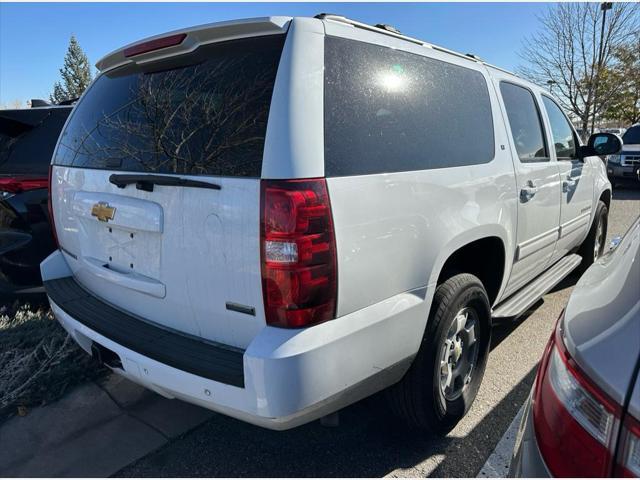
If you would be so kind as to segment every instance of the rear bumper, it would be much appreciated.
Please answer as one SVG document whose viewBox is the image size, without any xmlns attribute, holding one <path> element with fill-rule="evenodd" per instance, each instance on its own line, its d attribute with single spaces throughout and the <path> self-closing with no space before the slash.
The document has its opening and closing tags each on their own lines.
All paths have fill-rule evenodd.
<svg viewBox="0 0 640 480">
<path fill-rule="evenodd" d="M 525 405 L 525 409 L 516 438 L 513 455 L 509 471 L 509 477 L 526 478 L 530 477 L 535 478 L 546 478 L 552 476 L 546 465 L 538 446 L 533 425 L 533 417 L 531 411 L 531 394 Z"/>
<path fill-rule="evenodd" d="M 59 305 L 50 295 L 50 302 L 56 318 L 82 348 L 90 353 L 93 342 L 117 354 L 123 367 L 113 369 L 133 381 L 170 398 L 177 398 L 266 428 L 281 430 L 295 427 L 326 415 L 376 392 L 398 381 L 404 375 L 421 341 L 411 328 L 426 320 L 426 301 L 413 293 L 407 293 L 348 316 L 307 329 L 294 330 L 265 327 L 241 355 L 241 382 L 215 380 L 172 365 L 158 357 L 99 328 L 85 315 L 99 315 L 90 311 L 84 315 L 72 314 L 66 304 Z M 57 250 L 41 264 L 44 282 L 71 276 L 63 254 Z M 172 349 L 170 342 L 163 348 Z"/>
</svg>

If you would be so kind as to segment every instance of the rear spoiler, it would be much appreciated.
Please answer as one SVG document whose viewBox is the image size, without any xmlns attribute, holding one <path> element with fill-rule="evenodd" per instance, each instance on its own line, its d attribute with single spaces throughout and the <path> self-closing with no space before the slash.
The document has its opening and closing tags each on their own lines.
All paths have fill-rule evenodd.
<svg viewBox="0 0 640 480">
<path fill-rule="evenodd" d="M 97 69 L 102 72 L 128 64 L 141 64 L 165 58 L 190 52 L 202 45 L 245 37 L 278 34 L 286 33 L 291 17 L 284 17 L 278 16 L 218 22 L 175 31 L 151 37 L 128 45 L 108 54 L 96 63 Z M 145 48 L 145 44 L 153 44 L 157 46 L 152 49 Z M 163 47 L 163 40 L 168 38 L 172 40 Z"/>
</svg>

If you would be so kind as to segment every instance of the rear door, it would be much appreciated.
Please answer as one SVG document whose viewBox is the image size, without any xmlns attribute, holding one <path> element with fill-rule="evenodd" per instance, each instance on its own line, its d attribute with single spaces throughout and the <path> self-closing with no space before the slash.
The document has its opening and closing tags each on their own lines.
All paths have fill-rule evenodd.
<svg viewBox="0 0 640 480">
<path fill-rule="evenodd" d="M 544 132 L 542 119 L 537 98 L 529 88 L 503 79 L 498 86 L 503 100 L 504 114 L 510 129 L 518 197 L 517 246 L 512 271 L 506 291 L 507 295 L 521 287 L 545 269 L 554 251 L 558 235 L 560 211 L 560 184 L 557 166 L 550 156 Z"/>
<path fill-rule="evenodd" d="M 97 296 L 119 308 L 153 322 L 203 338 L 244 348 L 264 325 L 261 285 L 259 229 L 260 181 L 265 134 L 272 93 L 285 35 L 275 34 L 206 45 L 184 55 L 122 66 L 102 74 L 80 101 L 60 139 L 54 159 L 52 183 L 55 219 L 60 245 L 78 281 Z"/>
<path fill-rule="evenodd" d="M 542 94 L 542 100 L 548 123 L 548 131 L 553 147 L 550 153 L 555 158 L 560 177 L 562 189 L 559 238 L 554 258 L 560 258 L 565 255 L 586 236 L 590 223 L 594 193 L 594 175 L 592 162 L 601 160 L 593 158 L 588 158 L 583 161 L 577 157 L 577 147 L 579 143 L 572 126 L 559 106 L 548 96 Z"/>
</svg>

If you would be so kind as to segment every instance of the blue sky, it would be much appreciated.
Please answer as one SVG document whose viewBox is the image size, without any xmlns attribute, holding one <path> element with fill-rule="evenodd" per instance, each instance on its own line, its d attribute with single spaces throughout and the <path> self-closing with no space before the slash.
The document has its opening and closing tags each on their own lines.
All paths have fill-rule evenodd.
<svg viewBox="0 0 640 480">
<path fill-rule="evenodd" d="M 16 100 L 23 102 L 31 98 L 47 98 L 59 73 L 71 34 L 75 34 L 80 44 L 93 64 L 105 54 L 130 42 L 167 31 L 226 19 L 274 15 L 292 15 L 311 16 L 320 12 L 338 13 L 368 23 L 386 23 L 394 26 L 406 34 L 458 51 L 475 53 L 487 61 L 507 69 L 515 69 L 520 62 L 517 53 L 526 37 L 534 33 L 538 27 L 536 16 L 550 6 L 543 3 L 421 3 L 234 3 L 0 3 L 0 105 L 8 105 Z"/>
</svg>

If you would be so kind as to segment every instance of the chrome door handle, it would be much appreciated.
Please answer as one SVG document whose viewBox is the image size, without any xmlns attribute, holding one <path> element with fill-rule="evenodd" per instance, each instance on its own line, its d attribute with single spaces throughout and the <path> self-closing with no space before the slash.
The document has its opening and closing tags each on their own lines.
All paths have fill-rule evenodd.
<svg viewBox="0 0 640 480">
<path fill-rule="evenodd" d="M 538 189 L 531 180 L 526 185 L 521 188 L 520 193 L 520 197 L 523 202 L 526 202 L 530 200 L 530 199 L 534 197 L 538 190 Z"/>
</svg>

